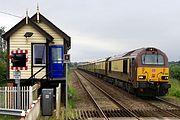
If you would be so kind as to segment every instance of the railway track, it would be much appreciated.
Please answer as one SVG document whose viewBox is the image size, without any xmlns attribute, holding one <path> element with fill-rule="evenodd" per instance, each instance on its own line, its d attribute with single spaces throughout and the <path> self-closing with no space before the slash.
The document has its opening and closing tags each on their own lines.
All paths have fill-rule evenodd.
<svg viewBox="0 0 180 120">
<path fill-rule="evenodd" d="M 115 99 L 105 91 L 99 87 L 90 80 L 87 78 L 82 74 L 76 71 L 75 70 L 76 75 L 79 79 L 80 82 L 83 87 L 87 92 L 94 103 L 96 107 L 99 110 L 97 111 L 91 112 L 92 115 L 91 115 L 87 116 L 85 113 L 86 117 L 90 117 L 91 116 L 91 117 L 95 116 L 98 117 L 106 119 L 104 120 L 109 120 L 109 117 L 133 117 L 139 120 L 140 120 L 140 118 L 127 108 Z M 102 109 L 102 108 L 98 103 L 96 99 L 97 98 L 94 98 L 90 91 L 86 88 L 86 86 L 82 81 L 82 80 L 86 80 L 87 81 L 91 84 L 97 89 L 102 92 L 105 96 L 109 98 L 110 101 L 109 102 L 111 101 L 116 104 L 119 108 L 117 109 L 112 109 L 106 110 L 108 109 Z M 87 113 L 91 113 L 89 112 L 84 112 Z"/>
<path fill-rule="evenodd" d="M 121 95 L 121 98 L 122 98 L 122 102 L 121 99 L 118 99 L 117 97 L 114 96 L 118 96 L 115 94 L 115 95 L 112 94 L 115 93 L 115 92 L 112 91 L 116 91 L 116 94 L 117 92 L 123 92 L 121 90 L 119 91 L 117 90 L 117 87 L 114 87 L 115 90 L 107 89 L 110 88 L 109 86 L 110 86 L 110 84 L 104 86 L 103 84 L 104 81 L 100 81 L 99 79 L 88 74 L 87 73 L 81 72 L 81 76 L 84 76 L 85 78 L 83 78 L 90 81 L 92 81 L 92 79 L 94 84 L 96 84 L 96 87 L 98 85 L 100 87 L 101 86 L 101 88 L 100 89 L 102 89 L 104 91 L 108 92 L 109 93 L 109 96 L 113 96 L 114 98 L 113 99 L 115 99 L 118 103 L 123 103 L 121 105 L 124 106 L 129 111 L 134 114 L 130 116 L 135 118 L 135 119 L 143 119 L 147 117 L 161 118 L 160 119 L 164 119 L 164 118 L 168 117 L 169 119 L 180 119 L 179 117 L 179 114 L 180 114 L 180 109 L 178 105 L 172 105 L 172 103 L 165 103 L 165 102 L 162 102 L 162 100 L 161 100 L 161 103 L 164 103 L 166 105 L 168 104 L 169 106 L 172 106 L 172 107 L 170 107 L 170 108 L 173 108 L 173 109 L 169 109 L 169 107 L 168 107 L 168 109 L 164 109 L 164 108 L 159 108 L 158 105 L 156 105 L 151 103 L 151 104 L 145 100 L 142 99 L 140 101 L 143 101 L 142 104 L 147 104 L 148 106 L 145 105 L 148 109 L 145 109 L 140 107 L 139 109 L 132 109 L 132 107 L 128 107 L 126 106 L 126 103 L 128 99 L 126 99 L 126 96 L 133 96 L 133 95 L 128 95 L 128 93 L 126 95 L 122 97 Z M 107 115 L 108 117 L 120 117 L 121 116 L 121 117 L 129 117 L 129 115 L 124 115 L 124 114 L 122 114 L 118 116 L 118 115 L 114 114 L 114 112 L 111 112 L 111 111 L 114 111 L 114 110 L 105 110 L 109 112 L 105 112 L 105 116 L 106 114 L 109 113 L 109 115 Z M 136 101 L 136 99 L 141 99 L 134 96 L 134 97 L 131 98 L 131 97 L 130 97 L 130 99 L 135 99 L 134 101 Z M 124 113 L 122 111 L 121 112 L 118 112 L 118 110 L 115 110 L 115 113 L 118 113 L 119 114 L 119 113 Z M 157 100 L 160 101 L 160 97 L 159 100 L 158 100 L 158 98 L 155 101 L 157 101 Z M 85 111 L 83 113 L 87 113 Z M 82 112 L 78 112 L 78 113 L 82 113 Z M 134 115 L 137 117 L 132 116 Z M 123 102 L 123 99 L 125 99 Z M 150 108 L 147 107 L 150 106 Z M 140 102 L 137 100 L 138 102 Z M 175 107 L 173 108 L 173 106 Z M 97 80 L 94 80 L 97 79 Z M 112 86 L 111 86 L 112 89 Z M 93 113 L 93 112 L 90 112 Z"/>
<path fill-rule="evenodd" d="M 159 97 L 156 97 L 156 100 L 158 100 L 162 102 L 166 102 L 164 103 L 171 105 L 180 109 L 180 105 L 167 101 Z"/>
<path fill-rule="evenodd" d="M 161 111 L 166 113 L 170 115 L 179 119 L 180 119 L 180 106 L 178 105 L 165 100 L 158 97 L 157 96 L 154 100 L 150 101 L 148 101 L 148 105 L 149 104 L 153 106 Z"/>
</svg>

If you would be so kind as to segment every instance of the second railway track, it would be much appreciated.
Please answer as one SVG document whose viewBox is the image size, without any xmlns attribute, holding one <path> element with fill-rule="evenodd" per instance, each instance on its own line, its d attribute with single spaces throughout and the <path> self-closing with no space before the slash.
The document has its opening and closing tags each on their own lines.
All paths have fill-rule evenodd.
<svg viewBox="0 0 180 120">
<path fill-rule="evenodd" d="M 80 82 L 85 90 L 86 90 L 93 101 L 98 109 L 98 110 L 100 114 L 101 115 L 96 115 L 103 118 L 106 120 L 109 120 L 109 117 L 115 117 L 113 116 L 120 117 L 133 117 L 139 120 L 141 119 L 132 112 L 124 106 L 119 102 L 116 100 L 110 95 L 95 84 L 88 79 L 82 74 L 76 71 L 75 72 L 76 74 L 79 79 Z M 111 102 L 115 104 L 116 106 L 117 107 L 113 109 L 112 107 L 111 110 L 103 109 L 103 108 L 98 102 L 96 98 L 94 98 L 90 91 L 88 89 L 86 84 L 82 82 L 84 81 L 81 80 L 85 80 L 87 81 L 96 88 L 92 89 L 94 90 L 97 89 L 103 93 L 108 99 L 109 101 L 108 100 L 109 104 Z"/>
</svg>

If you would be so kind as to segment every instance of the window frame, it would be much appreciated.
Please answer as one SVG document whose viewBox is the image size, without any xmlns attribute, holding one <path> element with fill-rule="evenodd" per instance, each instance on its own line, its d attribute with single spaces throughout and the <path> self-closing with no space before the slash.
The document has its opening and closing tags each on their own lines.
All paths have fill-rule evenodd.
<svg viewBox="0 0 180 120">
<path fill-rule="evenodd" d="M 141 64 L 144 65 L 148 65 L 161 66 L 165 65 L 165 60 L 163 55 L 161 54 L 142 54 L 141 57 Z M 144 57 L 147 55 L 156 55 L 159 61 L 159 56 L 161 56 L 163 61 L 163 64 L 158 64 L 160 63 L 154 64 L 149 64 L 151 63 L 148 64 L 144 62 Z"/>
<path fill-rule="evenodd" d="M 47 66 L 46 65 L 46 61 L 47 63 L 46 57 L 47 59 L 47 53 L 46 55 L 47 51 L 46 43 L 32 43 L 32 54 L 33 52 L 32 59 L 32 66 L 37 67 Z M 45 47 L 45 51 L 44 49 L 45 55 L 44 54 L 45 62 L 44 64 L 35 64 L 35 47 L 36 45 L 40 45 L 40 46 L 44 45 Z"/>
<path fill-rule="evenodd" d="M 52 47 L 54 48 L 51 48 L 51 53 L 52 51 L 51 55 L 52 54 L 51 56 L 52 58 L 51 57 L 53 64 L 63 64 L 63 56 L 62 51 L 63 53 L 63 48 L 59 47 L 61 48 Z M 61 59 L 59 60 L 60 59 L 54 59 L 53 53 L 54 55 L 54 53 L 55 52 L 57 55 L 55 58 L 57 57 Z M 61 49 L 60 53 L 56 52 L 60 49 Z M 62 56 L 57 56 L 60 54 Z M 53 61 L 58 61 L 56 62 Z M 54 50 L 55 50 L 56 51 L 54 51 Z"/>
</svg>

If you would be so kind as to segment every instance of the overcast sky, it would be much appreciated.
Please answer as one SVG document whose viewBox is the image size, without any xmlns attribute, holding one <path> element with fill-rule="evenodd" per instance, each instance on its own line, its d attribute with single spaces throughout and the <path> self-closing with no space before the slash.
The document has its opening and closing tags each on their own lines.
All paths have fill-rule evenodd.
<svg viewBox="0 0 180 120">
<path fill-rule="evenodd" d="M 72 45 L 71 49 L 69 52 L 71 55 L 71 61 L 84 61 L 93 60 L 119 54 L 135 49 L 143 47 L 151 46 L 156 47 L 160 49 L 166 53 L 170 61 L 175 61 L 180 60 L 180 0 L 2 0 L 0 6 L 0 12 L 6 12 L 20 16 L 24 18 L 26 9 L 28 9 L 30 18 L 36 11 L 37 1 L 40 7 L 40 12 L 47 18 L 57 26 L 71 37 Z M 0 13 L 0 26 L 6 26 L 6 31 L 12 27 L 22 19 L 14 17 Z"/>
</svg>

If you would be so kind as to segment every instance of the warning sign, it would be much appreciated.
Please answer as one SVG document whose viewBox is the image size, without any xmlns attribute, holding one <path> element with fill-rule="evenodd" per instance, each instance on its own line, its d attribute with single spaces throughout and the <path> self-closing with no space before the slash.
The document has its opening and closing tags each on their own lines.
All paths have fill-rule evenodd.
<svg viewBox="0 0 180 120">
<path fill-rule="evenodd" d="M 13 75 L 14 77 L 14 79 L 21 79 L 21 72 L 19 71 L 14 71 Z"/>
<path fill-rule="evenodd" d="M 64 54 L 64 63 L 70 63 L 70 54 Z"/>
</svg>

